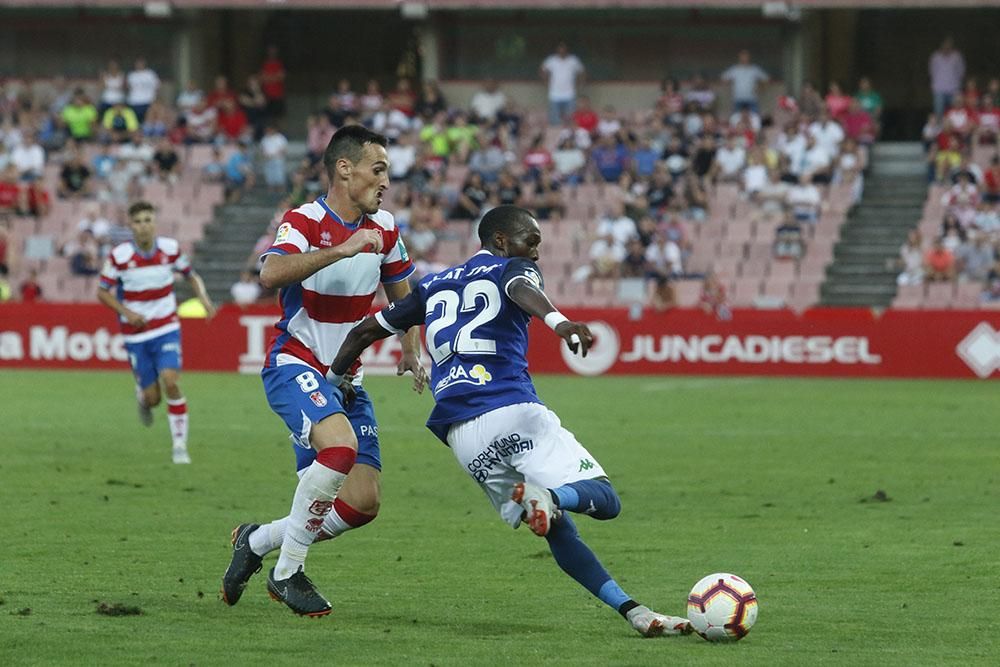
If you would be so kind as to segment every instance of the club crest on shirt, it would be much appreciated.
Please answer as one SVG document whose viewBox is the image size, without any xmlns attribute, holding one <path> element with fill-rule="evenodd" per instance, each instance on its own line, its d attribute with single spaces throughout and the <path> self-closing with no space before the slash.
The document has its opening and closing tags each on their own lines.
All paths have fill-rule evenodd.
<svg viewBox="0 0 1000 667">
<path fill-rule="evenodd" d="M 482 386 L 493 380 L 492 375 L 482 364 L 475 364 L 472 368 L 467 371 L 464 367 L 459 365 L 450 368 L 448 374 L 437 383 L 434 389 L 434 393 L 436 394 L 451 386 L 461 384 L 469 384 L 477 386 Z"/>
<path fill-rule="evenodd" d="M 313 391 L 309 396 L 313 403 L 318 407 L 325 407 L 327 404 L 327 400 L 323 394 L 318 391 Z"/>
<path fill-rule="evenodd" d="M 276 232 L 275 244 L 281 244 L 286 242 L 290 234 L 292 228 L 291 224 L 286 222 L 281 224 L 278 228 Z"/>
</svg>

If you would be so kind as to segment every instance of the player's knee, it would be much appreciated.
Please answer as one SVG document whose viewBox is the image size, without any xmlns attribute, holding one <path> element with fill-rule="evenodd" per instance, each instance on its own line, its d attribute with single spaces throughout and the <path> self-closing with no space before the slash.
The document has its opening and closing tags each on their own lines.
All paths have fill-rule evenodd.
<svg viewBox="0 0 1000 667">
<path fill-rule="evenodd" d="M 333 447 L 347 447 L 357 451 L 358 447 L 357 438 L 350 424 L 342 414 L 337 414 L 326 418 L 312 426 L 310 437 L 310 444 L 318 451 Z"/>
<path fill-rule="evenodd" d="M 600 484 L 605 496 L 605 503 L 601 513 L 594 517 L 600 520 L 608 520 L 616 518 L 620 514 L 621 508 L 621 503 L 620 498 L 610 481 L 606 479 L 601 479 L 596 481 Z"/>
</svg>

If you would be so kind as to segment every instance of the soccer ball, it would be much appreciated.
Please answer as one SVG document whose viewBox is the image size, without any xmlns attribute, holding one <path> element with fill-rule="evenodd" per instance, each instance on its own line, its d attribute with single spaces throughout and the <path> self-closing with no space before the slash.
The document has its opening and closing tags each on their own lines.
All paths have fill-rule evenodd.
<svg viewBox="0 0 1000 667">
<path fill-rule="evenodd" d="M 687 607 L 688 617 L 695 631 L 706 640 L 715 642 L 724 641 L 736 641 L 743 638 L 755 623 L 758 611 L 758 603 L 754 592 L 749 583 L 736 575 L 725 573 L 716 573 L 707 576 L 698 581 L 689 593 Z"/>
</svg>

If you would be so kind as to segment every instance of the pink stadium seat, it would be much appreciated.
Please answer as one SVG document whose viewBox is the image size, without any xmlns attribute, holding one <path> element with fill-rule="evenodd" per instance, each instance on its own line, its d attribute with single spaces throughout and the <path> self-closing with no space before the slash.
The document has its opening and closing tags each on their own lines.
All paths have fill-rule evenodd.
<svg viewBox="0 0 1000 667">
<path fill-rule="evenodd" d="M 767 271 L 769 260 L 765 259 L 746 259 L 739 264 L 739 274 L 741 278 L 752 278 L 759 282 L 765 275 Z"/>
<path fill-rule="evenodd" d="M 768 278 L 762 286 L 761 296 L 783 301 L 787 300 L 791 292 L 789 280 L 781 279 Z"/>
<path fill-rule="evenodd" d="M 953 307 L 957 309 L 968 309 L 973 310 L 978 308 L 980 304 L 980 299 L 983 289 L 983 284 L 976 282 L 969 283 L 960 283 L 957 287 Z"/>
<path fill-rule="evenodd" d="M 951 308 L 954 302 L 955 287 L 951 282 L 936 282 L 926 285 L 926 292 L 923 303 L 923 307 L 928 309 L 947 308 Z"/>
<path fill-rule="evenodd" d="M 731 220 L 726 227 L 725 240 L 729 241 L 745 243 L 750 241 L 753 237 L 753 229 L 748 221 L 743 221 Z"/>
<path fill-rule="evenodd" d="M 702 280 L 683 279 L 672 282 L 674 293 L 675 301 L 678 307 L 685 308 L 696 307 L 699 302 L 702 286 Z"/>
<path fill-rule="evenodd" d="M 770 281 L 782 281 L 788 283 L 793 282 L 797 274 L 797 266 L 795 262 L 790 260 L 776 260 L 771 261 L 768 276 Z"/>
<path fill-rule="evenodd" d="M 902 285 L 897 288 L 897 293 L 892 302 L 892 307 L 896 309 L 901 309 L 910 310 L 919 309 L 924 299 L 925 289 L 923 285 Z"/>
<path fill-rule="evenodd" d="M 748 259 L 765 261 L 770 259 L 773 255 L 773 238 L 769 240 L 759 239 L 748 244 L 746 248 L 746 255 Z"/>
<path fill-rule="evenodd" d="M 734 305 L 744 307 L 752 306 L 755 300 L 760 294 L 760 279 L 748 278 L 750 279 L 738 279 L 733 283 L 731 293 L 731 300 Z"/>
</svg>

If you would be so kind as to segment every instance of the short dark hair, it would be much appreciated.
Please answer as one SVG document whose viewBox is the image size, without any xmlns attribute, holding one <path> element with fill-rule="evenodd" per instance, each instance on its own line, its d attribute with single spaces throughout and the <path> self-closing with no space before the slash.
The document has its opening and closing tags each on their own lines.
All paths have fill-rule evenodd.
<svg viewBox="0 0 1000 667">
<path fill-rule="evenodd" d="M 361 159 L 365 144 L 376 144 L 386 148 L 388 142 L 385 136 L 372 131 L 362 125 L 349 125 L 343 127 L 334 134 L 324 152 L 323 162 L 328 174 L 332 176 L 337 161 L 342 158 L 346 158 L 356 165 Z"/>
<path fill-rule="evenodd" d="M 127 212 L 130 219 L 131 218 L 140 213 L 146 211 L 155 212 L 155 208 L 154 205 L 147 201 L 143 200 L 139 200 L 130 205 Z"/>
<path fill-rule="evenodd" d="M 525 221 L 531 216 L 530 212 L 520 207 L 509 205 L 503 205 L 492 209 L 484 215 L 479 225 L 478 231 L 479 239 L 484 246 L 493 244 L 493 237 L 498 231 L 510 235 L 516 232 L 519 224 Z"/>
</svg>

